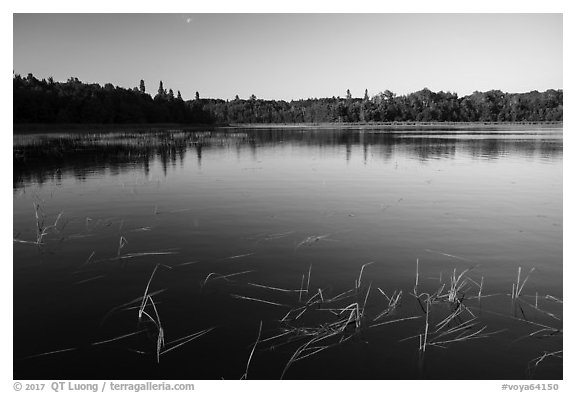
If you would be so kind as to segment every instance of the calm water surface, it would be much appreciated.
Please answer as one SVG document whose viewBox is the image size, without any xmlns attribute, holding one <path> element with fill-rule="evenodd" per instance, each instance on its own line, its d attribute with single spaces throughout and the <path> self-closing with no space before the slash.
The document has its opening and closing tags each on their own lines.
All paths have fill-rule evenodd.
<svg viewBox="0 0 576 393">
<path fill-rule="evenodd" d="M 248 379 L 277 379 L 284 372 L 287 379 L 489 379 L 562 378 L 562 226 L 562 130 L 434 132 L 389 132 L 344 130 L 243 130 L 175 131 L 30 135 L 14 136 L 13 220 L 14 226 L 14 378 L 237 379 L 243 375 L 262 321 L 261 335 L 250 364 Z M 338 321 L 349 318 L 356 302 L 360 313 L 342 332 L 309 345 L 308 355 L 283 370 L 296 350 Z M 148 301 L 144 310 L 151 316 L 138 321 L 139 307 L 152 273 L 159 263 L 148 289 L 155 305 Z M 158 319 L 164 333 L 164 349 L 175 348 L 157 357 Z M 177 348 L 178 339 L 212 328 L 208 333 Z M 447 300 L 452 277 L 459 278 L 456 300 Z M 403 291 L 395 308 L 387 309 L 393 291 Z M 512 285 L 522 287 L 518 300 L 511 299 Z M 38 228 L 45 233 L 38 245 Z M 441 322 L 451 315 L 455 316 L 445 326 Z M 544 353 L 552 354 L 533 366 Z M 422 350 L 423 336 L 428 345 Z"/>
</svg>

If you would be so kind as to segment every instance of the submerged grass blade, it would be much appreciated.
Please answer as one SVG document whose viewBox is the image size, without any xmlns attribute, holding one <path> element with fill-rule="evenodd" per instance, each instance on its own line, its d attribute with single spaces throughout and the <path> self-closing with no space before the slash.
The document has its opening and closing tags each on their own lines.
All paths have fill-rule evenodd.
<svg viewBox="0 0 576 393">
<path fill-rule="evenodd" d="M 165 344 L 165 347 L 168 347 L 161 352 L 160 355 L 163 355 L 192 341 L 208 333 L 214 329 L 216 329 L 214 327 L 212 328 L 206 329 L 192 334 L 188 336 L 175 340 L 169 343 Z M 169 345 L 173 345 L 169 347 L 168 348 Z"/>
<path fill-rule="evenodd" d="M 519 287 L 517 285 L 517 296 L 515 297 L 519 297 L 521 294 L 522 290 L 524 287 L 530 275 L 535 269 L 534 267 L 533 267 L 526 276 L 522 283 Z"/>
<path fill-rule="evenodd" d="M 308 296 L 310 283 L 311 275 L 311 271 L 312 265 L 310 265 L 308 273 L 307 285 L 306 289 L 306 293 Z"/>
<path fill-rule="evenodd" d="M 153 278 L 157 270 L 159 265 L 157 263 L 154 268 L 149 279 L 145 289 L 144 294 L 142 297 L 142 302 L 139 310 L 138 317 L 140 319 L 141 319 L 148 297 L 149 299 L 148 292 L 149 288 Z"/>
<path fill-rule="evenodd" d="M 248 377 L 248 372 L 251 360 L 255 351 L 256 347 L 257 346 L 260 339 L 262 327 L 262 321 L 260 321 L 259 329 L 258 334 L 256 341 L 253 346 L 247 362 L 245 373 L 241 379 L 247 379 Z"/>
<path fill-rule="evenodd" d="M 99 275 L 94 277 L 93 277 L 83 280 L 73 283 L 75 284 L 73 285 L 77 285 L 89 282 L 100 279 L 105 277 L 105 275 Z"/>
<path fill-rule="evenodd" d="M 214 276 L 215 276 L 214 280 L 217 279 L 223 279 L 227 281 L 231 281 L 228 278 L 240 275 L 250 273 L 255 271 L 253 270 L 246 270 L 248 271 L 244 271 L 230 274 L 226 275 L 222 275 L 218 273 L 215 272 L 209 273 L 201 285 L 202 287 L 205 286 L 209 279 L 210 279 Z"/>
<path fill-rule="evenodd" d="M 284 307 L 287 305 L 260 299 L 249 297 L 243 296 L 235 294 L 231 294 L 231 296 L 238 299 L 247 300 L 263 303 L 278 306 Z"/>
<path fill-rule="evenodd" d="M 248 285 L 260 288 L 262 288 L 274 291 L 285 292 L 301 292 L 304 290 L 300 290 L 296 289 L 296 290 L 280 288 L 276 287 L 269 286 L 253 283 L 248 283 Z"/>
<path fill-rule="evenodd" d="M 25 357 L 24 359 L 29 359 L 34 358 L 51 355 L 54 354 L 62 353 L 77 350 L 77 348 L 65 348 L 67 349 L 58 350 L 47 352 L 42 353 Z"/>
<path fill-rule="evenodd" d="M 133 300 L 115 307 L 108 311 L 101 321 L 101 326 L 109 317 L 109 316 L 115 312 L 133 304 L 140 302 L 145 298 L 143 296 L 137 298 Z M 165 291 L 167 289 L 161 289 L 148 294 L 151 296 L 154 296 L 161 293 Z M 138 306 L 139 310 L 141 306 Z"/>
<path fill-rule="evenodd" d="M 357 282 L 357 287 L 358 289 L 361 285 L 361 283 L 363 271 L 365 267 L 374 263 L 373 261 L 369 262 L 368 262 L 362 265 L 360 271 L 359 276 Z"/>
<path fill-rule="evenodd" d="M 151 256 L 172 255 L 177 254 L 177 252 L 171 251 L 159 251 L 155 252 L 146 252 L 130 253 L 122 255 L 119 255 L 114 258 L 110 259 L 113 260 L 119 260 L 135 258 L 140 257 Z"/>
<path fill-rule="evenodd" d="M 222 260 L 230 260 L 237 259 L 253 255 L 256 253 L 247 253 L 245 254 L 235 255 L 223 258 Z"/>
<path fill-rule="evenodd" d="M 305 277 L 303 273 L 302 277 L 301 286 L 299 293 L 299 303 L 301 303 L 302 299 L 301 300 L 302 294 L 302 292 L 305 290 L 303 289 L 304 281 Z"/>
<path fill-rule="evenodd" d="M 169 269 L 173 269 L 170 266 L 161 264 L 156 264 L 153 270 L 149 279 L 142 298 L 142 302 L 139 310 L 138 317 L 140 320 L 148 299 L 151 298 L 148 294 L 149 288 L 153 278 L 159 266 L 161 266 L 165 267 Z"/>
<path fill-rule="evenodd" d="M 116 341 L 139 334 L 145 332 L 145 330 L 140 330 L 138 331 L 119 336 L 114 338 L 101 341 L 90 344 L 93 346 L 100 345 Z"/>
</svg>

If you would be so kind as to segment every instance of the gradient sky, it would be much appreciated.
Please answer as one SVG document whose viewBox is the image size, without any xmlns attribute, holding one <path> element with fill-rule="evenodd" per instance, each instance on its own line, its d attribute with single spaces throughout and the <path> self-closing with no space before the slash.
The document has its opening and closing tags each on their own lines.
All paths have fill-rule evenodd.
<svg viewBox="0 0 576 393">
<path fill-rule="evenodd" d="M 144 78 L 149 94 L 157 92 L 159 80 L 163 80 L 165 88 L 180 90 L 185 99 L 192 99 L 196 90 L 203 97 L 231 99 L 237 94 L 244 99 L 252 94 L 265 99 L 293 99 L 315 97 L 345 96 L 347 88 L 356 97 L 362 97 L 366 88 L 371 96 L 386 89 L 401 95 L 427 87 L 434 91 L 452 91 L 462 95 L 493 89 L 514 92 L 562 88 L 562 14 L 14 14 L 14 71 L 23 75 L 31 72 L 40 79 L 52 76 L 60 82 L 74 75 L 84 82 L 109 83 L 124 87 L 134 87 Z"/>
</svg>

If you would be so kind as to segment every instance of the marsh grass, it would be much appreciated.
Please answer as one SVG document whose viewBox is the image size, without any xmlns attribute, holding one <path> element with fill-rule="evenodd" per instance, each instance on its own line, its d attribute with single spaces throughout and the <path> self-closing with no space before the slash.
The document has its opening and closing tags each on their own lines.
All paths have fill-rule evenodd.
<svg viewBox="0 0 576 393">
<path fill-rule="evenodd" d="M 157 256 L 174 255 L 179 253 L 175 251 L 151 251 L 149 252 L 140 252 L 130 253 L 122 255 L 117 254 L 119 255 L 109 260 L 122 260 L 142 257 Z"/>
<path fill-rule="evenodd" d="M 33 355 L 28 356 L 23 359 L 31 359 L 45 356 L 57 354 L 74 351 L 78 350 L 78 348 L 66 348 L 64 349 L 51 351 Z"/>
<path fill-rule="evenodd" d="M 298 301 L 279 321 L 281 327 L 279 333 L 260 340 L 260 344 L 267 344 L 267 350 L 274 350 L 281 347 L 296 345 L 281 373 L 281 379 L 285 378 L 293 364 L 341 344 L 361 335 L 364 330 L 417 320 L 423 320 L 422 330 L 417 334 L 400 340 L 401 342 L 416 339 L 419 343 L 416 350 L 423 355 L 432 348 L 446 349 L 451 345 L 479 339 L 486 339 L 504 330 L 489 331 L 487 325 L 483 325 L 466 303 L 470 298 L 465 295 L 473 287 L 478 287 L 478 295 L 472 298 L 479 300 L 489 295 L 483 294 L 484 282 L 483 276 L 477 281 L 468 276 L 472 268 L 463 269 L 460 273 L 454 268 L 446 283 L 441 283 L 440 287 L 430 293 L 420 291 L 420 260 L 417 261 L 415 282 L 411 293 L 422 311 L 422 315 L 405 315 L 394 319 L 390 318 L 400 306 L 403 290 L 394 290 L 390 296 L 379 287 L 378 291 L 385 298 L 384 307 L 374 313 L 369 312 L 370 298 L 372 283 L 365 283 L 365 270 L 372 262 L 363 264 L 352 288 L 331 296 L 321 288 L 312 289 L 311 282 L 311 266 L 302 277 L 299 290 L 290 290 L 258 284 L 262 288 L 288 295 L 294 292 L 299 294 Z"/>
<path fill-rule="evenodd" d="M 45 219 L 45 215 L 40 211 L 40 204 L 34 203 L 33 205 L 34 207 L 36 223 L 36 234 L 37 238 L 36 243 L 38 244 L 42 244 L 44 238 L 50 230 L 57 230 L 57 226 L 58 222 L 62 216 L 63 212 L 60 212 L 52 225 L 45 226 L 44 223 Z"/>
<path fill-rule="evenodd" d="M 119 260 L 121 253 L 122 249 L 128 244 L 128 241 L 123 237 L 125 236 L 120 236 L 118 248 L 117 253 L 117 257 Z"/>
<path fill-rule="evenodd" d="M 517 279 L 516 283 L 512 283 L 512 290 L 511 295 L 512 299 L 518 299 L 521 295 L 523 289 L 528 279 L 532 272 L 534 272 L 535 268 L 532 268 L 525 277 L 521 284 L 520 282 L 521 280 L 521 272 L 522 268 L 520 266 L 518 269 Z"/>
<path fill-rule="evenodd" d="M 254 354 L 256 348 L 260 339 L 262 328 L 262 321 L 260 321 L 258 335 L 256 340 L 253 346 L 248 359 L 245 372 L 240 379 L 244 379 L 244 380 L 248 379 L 248 372 L 250 365 L 250 363 Z"/>
<path fill-rule="evenodd" d="M 391 314 L 395 311 L 399 303 L 402 293 L 401 289 L 398 293 L 395 289 L 391 296 L 388 296 L 382 289 L 378 288 L 379 292 L 387 299 L 388 303 L 386 309 L 377 315 L 372 321 L 377 321 L 383 317 Z"/>
<path fill-rule="evenodd" d="M 312 266 L 309 267 L 307 276 L 302 274 L 301 289 L 297 291 L 299 295 L 298 301 L 280 321 L 282 332 L 259 341 L 270 345 L 266 348 L 270 350 L 298 343 L 283 369 L 279 378 L 283 379 L 293 364 L 297 362 L 311 357 L 323 351 L 343 343 L 360 334 L 362 330 L 369 327 L 369 319 L 367 315 L 367 310 L 372 284 L 365 285 L 363 279 L 365 268 L 374 262 L 369 262 L 362 265 L 352 288 L 334 296 L 327 296 L 322 288 L 311 288 L 311 276 Z M 302 298 L 302 294 L 306 294 L 306 298 Z M 396 302 L 399 297 L 395 293 Z M 356 300 L 345 301 L 352 298 Z M 317 322 L 311 324 L 312 320 Z"/>
<path fill-rule="evenodd" d="M 234 294 L 229 295 L 234 298 L 242 300 L 246 300 L 260 303 L 272 305 L 282 307 L 286 307 L 287 305 L 270 301 L 268 300 L 251 297 Z"/>
<path fill-rule="evenodd" d="M 440 287 L 430 293 L 419 291 L 419 261 L 417 258 L 415 285 L 411 294 L 417 301 L 424 316 L 424 325 L 420 333 L 404 338 L 399 341 L 418 339 L 418 350 L 423 355 L 429 347 L 446 348 L 451 344 L 464 342 L 477 339 L 483 339 L 502 332 L 503 330 L 492 331 L 488 332 L 486 325 L 482 326 L 479 322 L 478 318 L 466 303 L 469 299 L 477 299 L 479 303 L 481 299 L 492 295 L 483 295 L 484 277 L 477 281 L 468 276 L 471 270 L 479 265 L 476 265 L 465 269 L 458 273 L 454 267 L 447 284 L 442 283 L 442 279 L 440 275 Z M 475 287 L 478 287 L 478 294 L 474 296 L 467 296 L 468 292 Z M 389 307 L 393 304 L 393 299 L 387 296 Z M 451 257 L 456 257 L 448 254 L 441 253 Z M 445 312 L 446 307 L 450 312 Z M 456 259 L 467 260 L 463 258 Z"/>
<path fill-rule="evenodd" d="M 87 259 L 81 267 L 83 267 L 89 265 L 92 261 L 96 253 L 94 252 L 96 251 L 92 251 L 88 258 Z"/>
<path fill-rule="evenodd" d="M 78 285 L 83 284 L 85 283 L 94 281 L 105 277 L 105 275 L 99 275 L 94 277 L 93 277 L 78 281 L 74 283 L 74 285 Z"/>
<path fill-rule="evenodd" d="M 188 343 L 201 337 L 215 329 L 214 327 L 202 330 L 189 335 L 172 341 L 165 344 L 165 349 L 159 355 L 163 355 L 176 349 Z"/>
<path fill-rule="evenodd" d="M 223 258 L 220 260 L 232 260 L 246 257 L 256 254 L 254 253 L 245 253 L 247 254 L 243 254 L 235 255 Z"/>
<path fill-rule="evenodd" d="M 246 284 L 248 285 L 259 288 L 268 289 L 268 290 L 281 292 L 288 293 L 295 293 L 293 292 L 300 293 L 305 291 L 302 289 L 289 289 L 281 288 L 254 283 L 250 282 Z"/>
<path fill-rule="evenodd" d="M 91 345 L 94 346 L 105 344 L 106 344 L 117 341 L 140 334 L 146 331 L 147 330 L 138 330 L 138 331 L 125 334 L 120 336 L 105 340 L 97 342 L 92 343 Z"/>
<path fill-rule="evenodd" d="M 46 216 L 42 210 L 40 203 L 33 202 L 34 215 L 35 219 L 35 234 L 36 238 L 34 241 L 18 239 L 18 235 L 13 238 L 14 243 L 31 244 L 41 246 L 45 245 L 44 237 L 47 237 L 50 232 L 60 232 L 58 228 L 58 224 L 63 215 L 63 212 L 60 212 L 53 223 L 49 225 L 45 225 Z"/>
<path fill-rule="evenodd" d="M 410 337 L 400 338 L 399 342 L 418 343 L 412 347 L 423 359 L 425 354 L 474 340 L 492 337 L 504 330 L 490 330 L 469 305 L 473 298 L 477 304 L 487 297 L 499 295 L 486 293 L 484 276 L 474 278 L 470 274 L 476 265 L 459 271 L 455 267 L 444 280 L 440 272 L 438 287 L 432 287 L 421 275 L 422 264 L 417 257 L 413 289 L 395 289 L 391 292 L 375 287 L 381 295 L 374 295 L 373 285 L 369 278 L 373 260 L 362 264 L 357 275 L 343 288 L 319 287 L 320 275 L 315 268 L 315 280 L 311 279 L 312 265 L 301 276 L 299 290 L 261 282 L 241 282 L 236 288 L 261 292 L 259 296 L 248 293 L 229 293 L 230 297 L 239 301 L 267 306 L 280 308 L 278 319 L 272 319 L 277 329 L 270 331 L 270 337 L 262 337 L 263 320 L 260 321 L 257 337 L 251 348 L 241 380 L 248 378 L 250 368 L 257 351 L 274 351 L 280 348 L 285 349 L 287 358 L 280 373 L 281 380 L 287 377 L 293 365 L 348 342 L 367 342 L 364 332 L 379 327 L 384 335 L 388 326 L 411 322 Z M 154 280 L 161 266 L 171 270 L 173 266 L 156 263 L 148 278 L 142 296 L 113 308 L 103 317 L 102 324 L 116 311 L 137 311 L 140 330 L 89 344 L 95 346 L 113 343 L 148 332 L 148 341 L 153 340 L 156 363 L 160 363 L 162 357 L 213 331 L 214 326 L 168 342 L 165 327 L 160 317 L 158 296 L 166 289 L 152 291 Z M 510 296 L 519 306 L 530 307 L 539 315 L 561 322 L 560 316 L 546 310 L 546 301 L 562 304 L 563 300 L 550 295 L 539 296 L 536 292 L 534 303 L 524 300 L 532 297 L 523 292 L 534 267 L 523 277 L 520 267 Z M 125 260 L 142 257 L 159 257 L 179 253 L 171 250 L 126 253 L 127 239 L 121 234 L 115 256 L 107 260 Z M 37 244 L 43 244 L 50 231 L 57 231 L 61 212 L 52 225 L 44 225 L 45 218 L 39 206 L 35 204 Z M 254 270 L 225 273 L 209 272 L 200 283 L 201 290 L 211 284 L 217 286 L 219 282 L 236 282 L 234 278 L 254 272 Z M 562 335 L 562 330 L 546 324 L 523 320 L 529 323 L 536 329 L 512 342 L 533 338 L 545 338 Z M 561 358 L 562 350 L 546 352 L 530 361 L 529 368 L 532 372 L 548 358 Z M 308 236 L 295 246 L 296 250 L 326 239 L 329 235 Z M 262 240 L 282 239 L 294 232 L 267 235 Z M 92 251 L 81 268 L 95 264 L 96 251 Z M 248 257 L 255 253 L 247 253 L 222 258 L 216 261 L 233 260 Z M 35 357 L 73 351 L 75 347 L 31 356 Z M 103 278 L 99 275 L 75 283 L 80 284 Z M 446 256 L 464 261 L 468 259 L 444 253 L 436 252 Z M 411 313 L 411 305 L 420 308 L 420 312 Z M 191 265 L 198 261 L 188 261 L 175 266 Z M 133 231 L 147 232 L 149 227 L 141 227 Z M 149 352 L 129 349 L 141 354 Z M 94 221 L 87 218 L 86 225 Z"/>
<path fill-rule="evenodd" d="M 247 270 L 245 271 L 237 272 L 224 275 L 219 273 L 213 272 L 209 273 L 206 277 L 201 283 L 200 286 L 204 288 L 209 281 L 218 280 L 224 280 L 230 282 L 232 282 L 229 277 L 234 277 L 254 272 L 254 270 Z"/>
<path fill-rule="evenodd" d="M 552 358 L 563 359 L 563 350 L 559 350 L 557 351 L 549 352 L 545 352 L 541 355 L 531 360 L 530 361 L 527 368 L 528 376 L 533 377 L 539 365 L 545 360 L 549 358 Z"/>
</svg>

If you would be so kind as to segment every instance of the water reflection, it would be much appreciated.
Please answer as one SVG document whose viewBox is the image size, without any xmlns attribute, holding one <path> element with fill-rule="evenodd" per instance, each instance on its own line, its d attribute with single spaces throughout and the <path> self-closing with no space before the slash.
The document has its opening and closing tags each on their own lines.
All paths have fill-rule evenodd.
<svg viewBox="0 0 576 393">
<path fill-rule="evenodd" d="M 528 365 L 543 354 L 562 350 L 562 132 L 447 133 L 261 129 L 137 133 L 71 134 L 14 137 L 14 341 L 15 373 L 23 379 L 56 377 L 65 369 L 73 378 L 116 377 L 119 369 L 123 378 L 237 378 L 254 343 L 259 323 L 264 320 L 263 338 L 282 332 L 286 305 L 300 309 L 304 275 L 312 275 L 309 299 L 338 296 L 352 289 L 367 308 L 366 330 L 314 362 L 290 369 L 290 378 L 429 379 L 523 379 Z M 416 265 L 419 272 L 421 293 L 439 293 L 450 287 L 453 275 L 467 270 L 470 281 L 462 290 L 455 310 L 471 309 L 465 320 L 455 314 L 452 330 L 474 319 L 478 329 L 498 333 L 470 343 L 455 343 L 448 348 L 432 348 L 420 359 L 418 340 L 425 328 L 421 299 L 408 294 L 414 290 Z M 213 332 L 169 355 L 158 368 L 155 331 L 91 350 L 93 344 L 133 331 L 137 311 L 129 301 L 140 298 L 147 281 L 158 294 L 161 315 L 171 340 L 217 325 Z M 270 351 L 258 345 L 252 377 L 266 379 L 278 377 L 295 348 Z M 331 324 L 342 317 L 312 306 L 296 323 L 296 332 Z M 375 327 L 387 302 L 377 289 L 404 294 L 399 308 L 385 323 L 397 319 L 414 318 Z M 537 378 L 562 378 L 562 359 L 550 358 L 539 366 Z M 442 300 L 431 313 L 432 338 L 439 324 L 454 311 Z M 520 282 L 534 268 L 517 303 L 509 296 L 512 284 Z M 39 226 L 55 223 L 62 216 L 41 245 L 35 243 Z M 29 357 L 66 348 L 81 349 L 52 356 Z M 541 327 L 534 323 L 552 327 L 541 336 L 530 336 Z M 357 276 L 367 262 L 360 291 Z M 34 321 L 52 321 L 39 331 Z M 353 299 L 343 296 L 341 306 L 348 308 Z M 128 312 L 109 312 L 129 303 Z M 216 279 L 205 285 L 215 273 L 232 280 Z M 152 283 L 151 273 L 161 264 L 166 268 L 159 269 Z M 132 350 L 146 354 L 134 359 Z M 47 182 L 64 184 L 54 188 Z"/>
<path fill-rule="evenodd" d="M 239 155 L 242 148 L 247 147 L 255 160 L 259 149 L 288 145 L 314 147 L 340 155 L 343 150 L 342 160 L 350 161 L 354 153 L 361 154 L 365 165 L 372 157 L 384 161 L 392 160 L 395 154 L 423 161 L 442 159 L 453 159 L 457 155 L 463 155 L 469 158 L 495 160 L 503 157 L 514 156 L 544 160 L 562 160 L 562 131 L 532 132 L 491 132 L 474 134 L 457 132 L 437 133 L 399 132 L 387 133 L 356 130 L 304 130 L 261 129 L 237 131 L 229 130 L 201 131 L 162 131 L 147 133 L 134 133 L 130 132 L 99 134 L 14 135 L 14 165 L 13 188 L 18 189 L 32 183 L 42 184 L 48 181 L 61 182 L 63 177 L 71 176 L 83 182 L 89 175 L 107 173 L 114 175 L 136 169 L 148 176 L 151 163 L 157 160 L 166 176 L 170 167 L 182 165 L 187 154 L 195 155 L 198 165 L 202 165 L 203 154 L 208 150 L 236 150 Z"/>
</svg>

